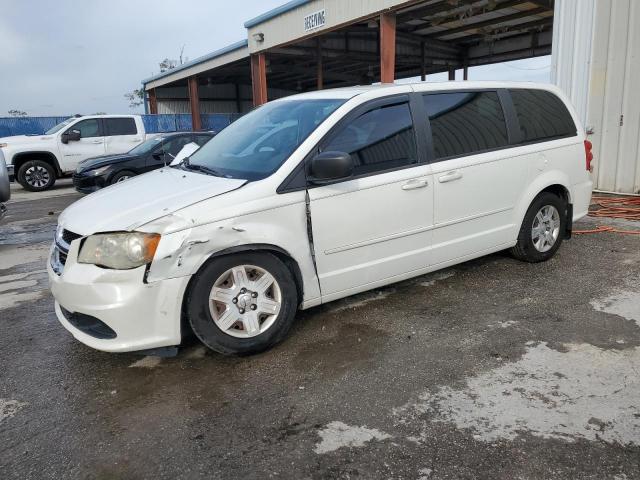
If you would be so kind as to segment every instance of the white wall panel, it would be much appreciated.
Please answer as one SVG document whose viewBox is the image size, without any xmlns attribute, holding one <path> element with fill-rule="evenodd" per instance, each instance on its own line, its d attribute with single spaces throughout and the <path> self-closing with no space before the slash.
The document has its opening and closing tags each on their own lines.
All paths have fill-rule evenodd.
<svg viewBox="0 0 640 480">
<path fill-rule="evenodd" d="M 570 96 L 586 126 L 593 128 L 594 133 L 590 138 L 594 144 L 595 168 L 593 176 L 596 188 L 627 193 L 640 193 L 640 96 L 637 92 L 640 84 L 640 0 L 556 0 L 554 22 L 554 39 L 552 65 L 552 80 Z"/>
</svg>

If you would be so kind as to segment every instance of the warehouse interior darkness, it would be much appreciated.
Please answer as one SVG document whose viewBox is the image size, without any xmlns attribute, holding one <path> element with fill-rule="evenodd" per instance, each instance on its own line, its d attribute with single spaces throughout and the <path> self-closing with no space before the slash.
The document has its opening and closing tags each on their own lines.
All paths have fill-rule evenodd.
<svg viewBox="0 0 640 480">
<path fill-rule="evenodd" d="M 367 18 L 358 18 L 336 28 L 323 29 L 318 27 L 319 21 L 307 22 L 317 26 L 304 37 L 253 53 L 248 43 L 262 44 L 267 34 L 261 31 L 262 23 L 247 22 L 250 38 L 161 75 L 144 81 L 147 92 L 150 113 L 242 113 L 269 100 L 292 94 L 320 89 L 369 84 L 416 77 L 424 80 L 428 74 L 447 72 L 453 80 L 456 70 L 462 70 L 465 79 L 469 67 L 551 54 L 553 21 L 553 1 L 489 0 L 474 2 L 458 0 L 434 0 L 418 2 L 398 2 L 397 8 L 388 8 Z M 216 66 L 191 74 L 192 67 L 208 62 Z M 322 15 L 329 15 L 326 5 Z"/>
</svg>

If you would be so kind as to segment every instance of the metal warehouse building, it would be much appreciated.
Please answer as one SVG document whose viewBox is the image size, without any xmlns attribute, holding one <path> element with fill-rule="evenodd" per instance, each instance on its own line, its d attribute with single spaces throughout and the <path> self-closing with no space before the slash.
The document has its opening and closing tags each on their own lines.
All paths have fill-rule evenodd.
<svg viewBox="0 0 640 480">
<path fill-rule="evenodd" d="M 248 38 L 143 81 L 149 113 L 191 113 L 194 130 L 200 128 L 200 113 L 243 113 L 269 100 L 305 91 L 418 77 L 424 79 L 431 73 L 448 72 L 452 81 L 458 69 L 466 80 L 469 67 L 552 54 L 552 80 L 570 96 L 585 124 L 592 132 L 596 161 L 593 175 L 597 189 L 631 193 L 640 193 L 640 99 L 633 88 L 640 83 L 640 0 L 442 0 L 294 0 L 245 23 Z"/>
</svg>

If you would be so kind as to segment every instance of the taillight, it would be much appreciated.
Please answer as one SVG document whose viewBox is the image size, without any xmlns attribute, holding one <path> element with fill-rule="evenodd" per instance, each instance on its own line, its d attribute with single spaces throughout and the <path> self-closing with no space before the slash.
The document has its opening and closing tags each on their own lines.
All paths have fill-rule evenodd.
<svg viewBox="0 0 640 480">
<path fill-rule="evenodd" d="M 592 172 L 593 168 L 592 165 L 593 155 L 592 150 L 593 146 L 591 142 L 589 140 L 585 140 L 584 143 L 585 148 L 586 168 L 587 171 Z"/>
</svg>

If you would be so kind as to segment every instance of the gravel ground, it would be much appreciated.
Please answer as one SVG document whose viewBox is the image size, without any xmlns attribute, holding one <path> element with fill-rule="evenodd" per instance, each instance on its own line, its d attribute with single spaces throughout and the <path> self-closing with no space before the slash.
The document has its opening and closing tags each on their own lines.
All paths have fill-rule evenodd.
<svg viewBox="0 0 640 480">
<path fill-rule="evenodd" d="M 545 478 L 632 479 L 640 476 L 640 238 L 607 233 L 574 237 L 547 263 L 530 266 L 501 253 L 300 313 L 290 337 L 274 350 L 248 358 L 222 357 L 191 341 L 173 358 L 101 353 L 79 344 L 56 322 L 44 265 L 58 214 L 79 197 L 64 180 L 55 190 L 38 195 L 16 189 L 0 233 L 0 478 L 132 478 L 287 478 L 446 479 L 451 478 L 530 479 Z M 597 224 L 589 218 L 575 228 L 585 228 Z"/>
</svg>

